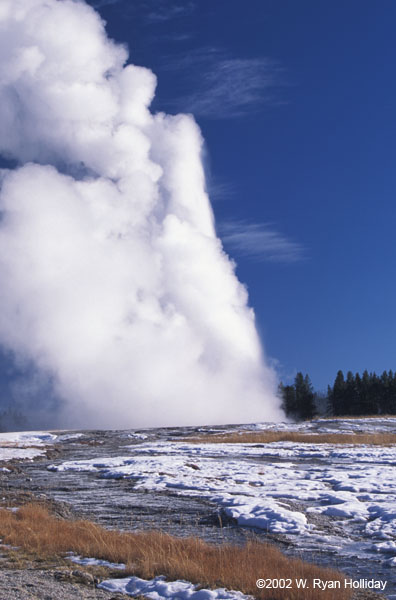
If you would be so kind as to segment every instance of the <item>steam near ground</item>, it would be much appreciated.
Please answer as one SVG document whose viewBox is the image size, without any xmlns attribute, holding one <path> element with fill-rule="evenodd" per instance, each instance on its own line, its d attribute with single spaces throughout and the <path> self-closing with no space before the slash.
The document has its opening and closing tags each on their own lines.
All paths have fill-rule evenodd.
<svg viewBox="0 0 396 600">
<path fill-rule="evenodd" d="M 202 137 L 192 116 L 152 114 L 149 109 L 156 85 L 155 75 L 148 69 L 129 64 L 126 48 L 109 40 L 99 15 L 85 3 L 68 0 L 2 0 L 0 7 L 0 153 L 15 167 L 2 170 L 0 204 L 0 343 L 19 361 L 32 365 L 38 378 L 49 380 L 58 399 L 57 421 L 64 426 L 116 427 L 276 420 L 282 417 L 274 391 L 275 378 L 264 357 L 244 286 L 235 278 L 234 267 L 216 235 L 212 210 L 206 191 L 201 157 Z"/>
</svg>

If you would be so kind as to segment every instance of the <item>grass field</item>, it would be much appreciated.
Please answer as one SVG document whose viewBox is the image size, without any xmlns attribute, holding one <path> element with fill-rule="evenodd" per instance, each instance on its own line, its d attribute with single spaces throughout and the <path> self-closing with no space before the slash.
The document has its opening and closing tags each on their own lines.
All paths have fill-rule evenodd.
<svg viewBox="0 0 396 600">
<path fill-rule="evenodd" d="M 369 445 L 382 445 L 384 446 L 396 444 L 396 434 L 379 432 L 377 433 L 354 433 L 350 434 L 336 433 L 333 434 L 323 433 L 316 434 L 310 433 L 286 432 L 276 431 L 262 431 L 258 432 L 241 432 L 221 434 L 206 434 L 190 438 L 184 438 L 184 442 L 199 443 L 252 443 L 261 444 L 277 442 L 309 443 L 312 444 L 336 444 Z"/>
<path fill-rule="evenodd" d="M 46 508 L 39 504 L 30 503 L 13 512 L 0 508 L 0 536 L 5 544 L 11 545 L 42 559 L 60 556 L 71 551 L 87 557 L 93 557 L 126 564 L 126 571 L 121 575 L 132 574 L 147 579 L 164 574 L 168 580 L 183 579 L 207 588 L 225 587 L 268 600 L 317 600 L 318 590 L 312 589 L 312 582 L 314 578 L 324 581 L 341 581 L 341 589 L 337 589 L 337 600 L 348 600 L 351 596 L 351 591 L 343 589 L 343 574 L 284 556 L 280 551 L 271 545 L 259 542 L 250 542 L 243 546 L 209 544 L 198 538 L 177 538 L 158 531 L 131 533 L 107 530 L 89 521 L 59 519 Z M 257 578 L 292 579 L 294 589 L 282 590 L 257 589 L 256 582 Z M 309 589 L 295 589 L 294 579 L 308 579 Z M 335 591 L 331 589 L 319 592 L 321 600 L 333 600 Z"/>
</svg>

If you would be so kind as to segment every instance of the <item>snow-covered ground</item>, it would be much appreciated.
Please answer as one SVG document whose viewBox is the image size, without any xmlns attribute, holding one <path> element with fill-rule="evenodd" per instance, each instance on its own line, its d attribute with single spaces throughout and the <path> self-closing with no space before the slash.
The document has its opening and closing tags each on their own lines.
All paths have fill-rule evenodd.
<svg viewBox="0 0 396 600">
<path fill-rule="evenodd" d="M 57 436 L 47 432 L 35 431 L 37 432 L 30 431 L 32 432 L 18 432 L 0 433 L 0 462 L 4 462 L 17 459 L 32 459 L 45 453 L 46 446 L 54 442 L 57 438 Z"/>
<path fill-rule="evenodd" d="M 81 433 L 61 433 L 55 434 L 43 431 L 29 431 L 25 432 L 6 432 L 0 433 L 0 462 L 5 462 L 17 459 L 31 459 L 45 454 L 46 448 L 54 443 L 60 443 L 65 441 L 79 438 L 84 435 Z M 0 469 L 4 471 L 6 467 Z"/>
<path fill-rule="evenodd" d="M 123 449 L 123 456 L 65 462 L 48 467 L 54 471 L 87 471 L 96 473 L 103 478 L 115 479 L 133 477 L 136 481 L 135 488 L 160 492 L 166 490 L 183 495 L 204 497 L 214 502 L 242 526 L 253 527 L 277 534 L 283 534 L 307 548 L 317 549 L 321 546 L 338 554 L 364 557 L 374 555 L 390 566 L 396 566 L 396 447 L 331 445 L 327 444 L 301 444 L 286 442 L 259 444 L 188 443 L 184 441 L 143 441 Z M 280 429 L 318 433 L 363 431 L 375 432 L 396 430 L 396 419 L 321 420 L 311 423 L 249 426 L 244 429 Z M 324 527 L 320 515 L 331 518 L 332 528 Z"/>
</svg>

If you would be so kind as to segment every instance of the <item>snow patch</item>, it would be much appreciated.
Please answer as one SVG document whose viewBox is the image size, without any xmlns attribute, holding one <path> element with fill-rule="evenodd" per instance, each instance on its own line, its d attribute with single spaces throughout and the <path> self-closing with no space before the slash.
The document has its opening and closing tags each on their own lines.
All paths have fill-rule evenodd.
<svg viewBox="0 0 396 600">
<path fill-rule="evenodd" d="M 37 431 L 31 431 L 27 432 L 12 432 L 0 433 L 0 462 L 22 459 L 32 459 L 38 456 L 45 454 L 45 447 L 53 442 L 57 439 L 56 435 L 47 432 Z"/>
<path fill-rule="evenodd" d="M 126 565 L 122 563 L 114 563 L 104 560 L 88 557 L 82 557 L 72 552 L 66 554 L 66 558 L 74 563 L 86 566 L 95 566 L 106 567 L 110 569 L 114 569 L 123 570 L 126 568 Z"/>
<path fill-rule="evenodd" d="M 146 580 L 135 577 L 131 577 L 120 579 L 111 579 L 101 582 L 97 587 L 115 593 L 121 593 L 133 596 L 143 596 L 152 600 L 165 600 L 173 598 L 180 600 L 245 600 L 252 597 L 237 591 L 229 591 L 223 588 L 213 590 L 207 589 L 197 589 L 198 586 L 185 581 L 179 580 L 167 582 L 163 576 L 159 576 L 152 580 Z"/>
</svg>

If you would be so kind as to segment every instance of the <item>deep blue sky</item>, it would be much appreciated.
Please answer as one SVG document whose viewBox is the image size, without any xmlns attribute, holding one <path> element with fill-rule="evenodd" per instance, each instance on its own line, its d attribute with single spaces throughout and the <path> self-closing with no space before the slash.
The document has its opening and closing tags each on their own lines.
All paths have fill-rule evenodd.
<svg viewBox="0 0 396 600">
<path fill-rule="evenodd" d="M 158 75 L 158 87 L 153 109 L 171 112 L 194 112 L 206 140 L 206 158 L 211 196 L 219 230 L 228 253 L 236 260 L 238 277 L 247 285 L 268 356 L 275 360 L 284 382 L 298 371 L 308 372 L 319 390 L 332 382 L 338 369 L 357 371 L 396 369 L 394 300 L 396 293 L 394 239 L 395 235 L 396 147 L 395 113 L 396 101 L 396 3 L 392 0 L 322 0 L 191 0 L 91 0 L 106 21 L 110 36 L 129 45 L 131 62 L 151 68 Z"/>
</svg>

